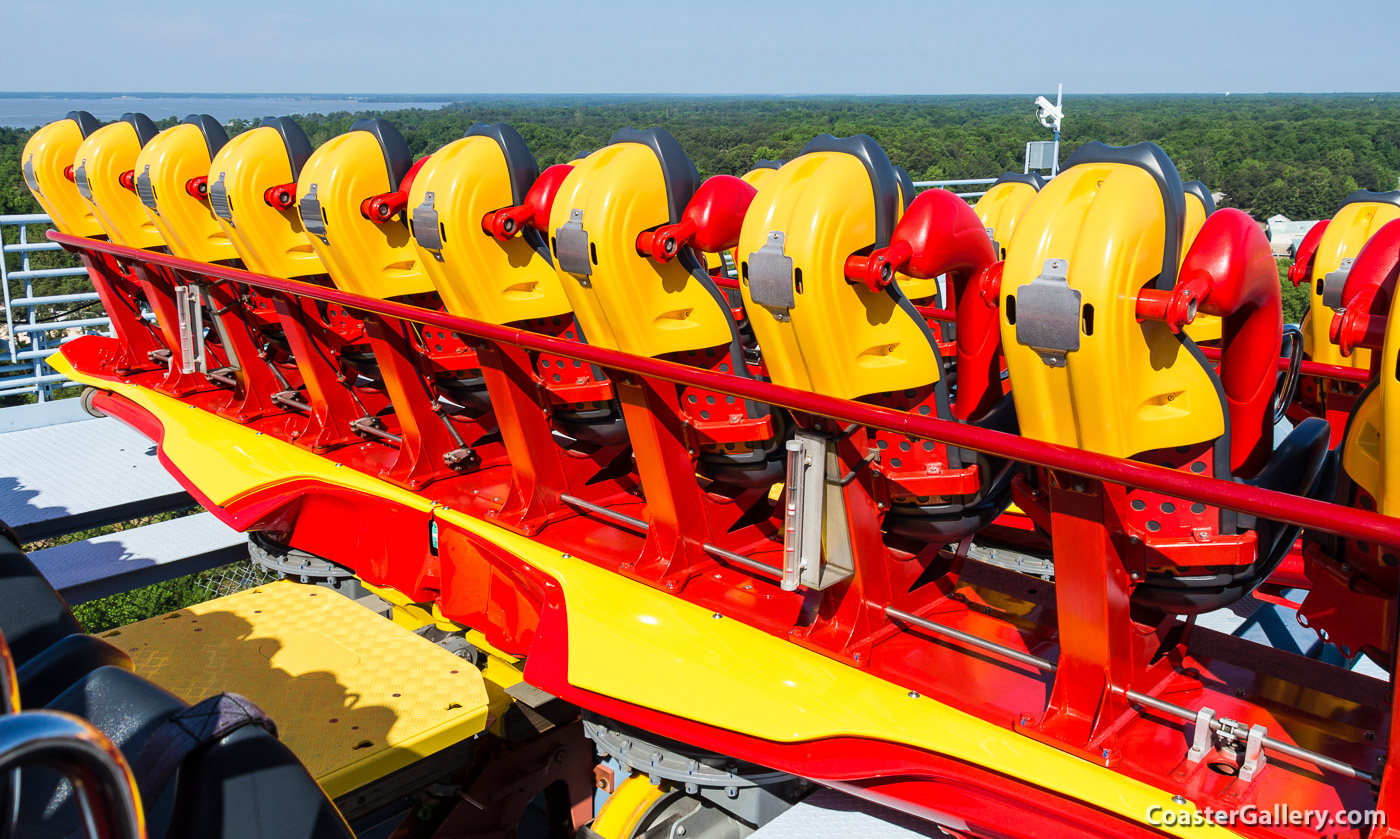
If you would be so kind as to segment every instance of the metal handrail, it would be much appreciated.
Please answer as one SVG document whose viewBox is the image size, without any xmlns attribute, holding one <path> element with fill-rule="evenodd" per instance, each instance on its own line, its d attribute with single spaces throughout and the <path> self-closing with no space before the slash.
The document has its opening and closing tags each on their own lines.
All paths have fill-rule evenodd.
<svg viewBox="0 0 1400 839">
<path fill-rule="evenodd" d="M 53 711 L 32 711 L 0 717 L 0 772 L 11 772 L 27 765 L 45 765 L 63 775 L 70 783 L 79 804 L 88 836 L 106 839 L 145 839 L 145 820 L 136 782 L 128 764 L 120 751 L 106 735 L 86 721 L 70 714 Z"/>
<path fill-rule="evenodd" d="M 50 217 L 43 214 L 0 215 L 0 231 L 11 226 L 18 230 L 18 243 L 0 244 L 0 284 L 5 312 L 4 329 L 11 364 L 0 367 L 0 396 L 34 393 L 40 401 L 46 400 L 55 388 L 75 386 L 66 377 L 56 374 L 45 360 L 57 351 L 68 336 L 51 337 L 51 333 L 77 328 L 86 332 L 109 328 L 110 322 L 105 316 L 84 318 L 80 320 L 44 322 L 38 318 L 38 307 L 57 304 L 90 302 L 99 299 L 95 292 L 54 295 L 34 295 L 34 280 L 85 275 L 83 267 L 39 269 L 32 268 L 30 258 L 33 253 L 62 251 L 61 245 L 50 241 L 30 242 L 28 226 L 51 223 Z M 19 254 L 19 270 L 10 270 L 5 258 L 10 254 Z M 10 285 L 12 281 L 23 281 L 23 296 L 13 297 Z"/>
<path fill-rule="evenodd" d="M 1400 547 L 1400 519 L 1221 479 L 1202 476 L 933 417 L 909 413 L 617 351 L 386 300 L 373 299 L 334 289 L 171 256 L 51 231 L 49 238 L 75 250 L 105 253 L 122 259 L 159 265 L 182 272 L 245 285 L 280 294 L 290 294 L 514 346 L 580 360 L 616 371 L 620 376 L 641 375 L 892 432 L 938 442 L 1109 483 L 1135 487 L 1355 539 Z"/>
</svg>

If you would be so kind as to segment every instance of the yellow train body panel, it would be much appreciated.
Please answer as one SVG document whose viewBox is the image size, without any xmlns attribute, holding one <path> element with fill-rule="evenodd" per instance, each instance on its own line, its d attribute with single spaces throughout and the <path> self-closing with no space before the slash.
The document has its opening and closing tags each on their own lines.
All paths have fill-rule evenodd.
<svg viewBox="0 0 1400 839">
<path fill-rule="evenodd" d="M 75 156 L 75 174 L 79 191 L 88 190 L 84 195 L 111 240 L 119 244 L 137 248 L 156 248 L 167 244 L 136 194 L 122 186 L 119 179 L 123 173 L 134 170 L 142 145 L 136 130 L 129 122 L 116 122 L 99 129 L 88 136 L 79 147 Z"/>
<path fill-rule="evenodd" d="M 1038 191 L 1030 184 L 1018 181 L 1004 181 L 994 185 L 976 202 L 973 209 L 997 245 L 997 257 L 1005 260 L 1007 246 L 1011 239 L 1018 222 L 1031 202 L 1036 198 Z"/>
<path fill-rule="evenodd" d="M 868 172 L 857 157 L 843 152 L 812 152 L 789 162 L 763 183 L 745 218 L 739 244 L 741 286 L 748 317 L 762 350 L 769 374 L 775 383 L 844 398 L 924 386 L 939 379 L 941 362 L 920 321 L 886 292 L 871 292 L 865 285 L 848 283 L 843 274 L 845 258 L 876 243 L 875 199 Z M 781 252 L 793 262 L 793 305 L 783 321 L 753 296 L 748 265 L 762 248 L 776 253 L 777 235 L 782 237 Z"/>
<path fill-rule="evenodd" d="M 54 368 L 73 378 L 117 393 L 158 416 L 164 428 L 161 449 L 174 469 L 201 478 L 200 488 L 216 506 L 272 485 L 308 480 L 368 493 L 433 515 L 491 542 L 558 581 L 568 615 L 567 654 L 569 683 L 622 701 L 772 742 L 795 743 L 835 737 L 851 737 L 899 743 L 972 763 L 1044 788 L 1062 790 L 1090 805 L 1134 819 L 1145 819 L 1150 808 L 1187 815 L 1194 805 L 1172 803 L 1171 794 L 926 697 L 912 700 L 905 688 L 733 619 L 714 620 L 711 611 L 544 545 L 355 470 L 333 468 L 333 463 L 287 443 L 140 387 L 94 379 L 74 370 L 61 354 L 54 357 Z M 1220 827 L 1194 827 L 1182 825 L 1160 828 L 1171 836 L 1218 837 L 1236 835 Z M 753 665 L 782 660 L 781 669 Z"/>
<path fill-rule="evenodd" d="M 105 235 L 105 229 L 95 214 L 93 206 L 82 197 L 75 184 L 64 175 L 65 169 L 75 165 L 75 157 L 84 139 L 81 128 L 75 120 L 65 118 L 37 130 L 29 139 L 22 152 L 21 163 L 27 186 L 60 232 L 88 237 Z"/>
<path fill-rule="evenodd" d="M 267 204 L 263 195 L 268 188 L 295 182 L 291 161 L 281 135 L 272 127 L 256 127 L 234 137 L 218 152 L 210 166 L 209 179 L 211 190 L 219 184 L 226 197 L 230 219 L 216 217 L 241 258 L 251 271 L 279 277 L 294 278 L 328 273 L 305 229 L 294 205 L 282 211 Z"/>
<path fill-rule="evenodd" d="M 653 149 L 640 143 L 618 142 L 596 151 L 575 165 L 562 184 L 551 209 L 549 228 L 558 276 L 588 343 L 648 357 L 727 345 L 733 340 L 730 325 L 720 300 L 692 274 L 684 256 L 662 263 L 637 253 L 635 242 L 640 233 L 672 222 L 663 168 Z M 582 256 L 592 274 L 570 273 L 575 266 L 560 254 L 560 229 L 581 224 L 587 236 L 587 253 Z"/>
<path fill-rule="evenodd" d="M 191 195 L 185 187 L 191 179 L 209 176 L 211 159 L 204 133 L 195 124 L 179 124 L 161 132 L 140 151 L 134 167 L 138 186 L 138 199 L 149 184 L 154 193 L 154 209 L 143 200 L 144 208 L 173 255 L 196 261 L 213 262 L 238 258 L 238 253 L 207 201 Z"/>
<path fill-rule="evenodd" d="M 1205 205 L 1197 195 L 1188 191 L 1185 195 L 1186 214 L 1184 220 L 1184 227 L 1181 252 L 1183 258 L 1190 248 L 1208 216 Z M 1198 314 L 1192 323 L 1184 327 L 1185 334 L 1196 342 L 1218 341 L 1221 337 L 1223 325 L 1220 317 L 1206 314 Z"/>
<path fill-rule="evenodd" d="M 332 139 L 317 149 L 304 167 L 298 180 L 298 198 L 302 208 L 313 194 L 326 232 L 324 240 L 310 230 L 313 246 L 338 288 L 373 298 L 386 299 L 433 290 L 433 284 L 421 264 L 407 225 L 396 219 L 379 225 L 364 217 L 359 209 L 364 200 L 390 191 L 391 186 L 382 149 L 372 133 L 353 131 Z"/>
<path fill-rule="evenodd" d="M 1312 361 L 1338 366 L 1368 369 L 1371 363 L 1371 349 L 1358 349 L 1344 357 L 1330 339 L 1329 331 L 1334 311 L 1323 303 L 1326 274 L 1338 270 L 1344 258 L 1355 258 L 1372 235 L 1387 223 L 1400 217 L 1400 206 L 1381 202 L 1358 202 L 1344 205 L 1335 215 L 1319 240 L 1311 273 L 1309 311 L 1302 326 L 1304 337 L 1304 351 Z"/>
<path fill-rule="evenodd" d="M 1135 294 L 1161 272 L 1166 221 L 1160 189 L 1149 173 L 1139 167 L 1118 163 L 1085 163 L 1062 173 L 1043 189 L 1020 222 L 1008 251 L 1001 289 L 1001 335 L 1022 435 L 1032 438 L 1125 458 L 1145 451 L 1212 440 L 1223 433 L 1225 419 L 1216 388 L 1208 373 L 1163 323 L 1135 319 Z M 1082 295 L 1078 351 L 1067 353 L 1065 366 L 1048 366 L 1037 352 L 1017 341 L 1014 298 L 1041 273 L 1050 259 L 1067 261 L 1068 283 Z"/>
<path fill-rule="evenodd" d="M 516 204 L 506 157 L 499 143 L 490 136 L 471 136 L 452 142 L 436 152 L 416 176 L 407 202 L 411 212 L 426 206 L 436 213 L 440 250 L 425 248 L 421 232 L 415 231 L 414 243 L 421 266 L 451 313 L 497 324 L 561 315 L 570 312 L 570 305 L 554 267 L 521 235 L 502 243 L 482 229 L 482 220 L 488 213 Z"/>
<path fill-rule="evenodd" d="M 1366 490 L 1376 500 L 1376 511 L 1386 516 L 1400 516 L 1400 382 L 1383 372 L 1375 381 L 1374 387 L 1367 391 L 1350 422 L 1342 450 L 1342 467 L 1355 483 Z M 1385 372 L 1400 369 L 1400 329 L 1387 329 L 1383 345 L 1380 369 Z M 1390 318 L 1400 317 L 1400 296 L 1391 302 Z"/>
</svg>

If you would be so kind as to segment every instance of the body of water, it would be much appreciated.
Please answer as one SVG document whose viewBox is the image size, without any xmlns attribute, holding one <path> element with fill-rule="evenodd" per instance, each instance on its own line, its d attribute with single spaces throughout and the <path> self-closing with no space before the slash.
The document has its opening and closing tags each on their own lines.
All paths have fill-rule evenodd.
<svg viewBox="0 0 1400 839">
<path fill-rule="evenodd" d="M 0 127 L 33 128 L 60 119 L 71 110 L 86 110 L 104 122 L 115 120 L 127 112 L 141 112 L 156 120 L 172 116 L 181 117 L 195 113 L 208 113 L 225 122 L 237 118 L 246 119 L 307 113 L 330 113 L 342 111 L 391 110 L 412 108 L 439 109 L 448 101 L 381 100 L 372 98 L 297 96 L 104 96 L 77 94 L 71 97 L 51 96 L 0 96 Z"/>
</svg>

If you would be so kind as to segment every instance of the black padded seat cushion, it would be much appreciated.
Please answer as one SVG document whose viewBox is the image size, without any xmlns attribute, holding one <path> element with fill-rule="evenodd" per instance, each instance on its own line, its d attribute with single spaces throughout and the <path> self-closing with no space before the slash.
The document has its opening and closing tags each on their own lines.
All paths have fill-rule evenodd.
<svg viewBox="0 0 1400 839">
<path fill-rule="evenodd" d="M 187 116 L 182 120 L 182 124 L 194 125 L 199 128 L 205 140 L 206 146 L 211 160 L 216 156 L 218 152 L 228 141 L 228 136 L 222 124 L 215 118 L 208 114 L 192 114 Z"/>
<path fill-rule="evenodd" d="M 249 725 L 187 755 L 174 780 L 152 800 L 144 800 L 150 839 L 352 839 L 353 835 L 314 779 L 282 743 L 262 729 Z M 106 667 L 96 670 L 57 697 L 47 708 L 83 716 L 112 739 L 133 766 L 138 764 L 142 752 L 165 722 L 188 707 L 183 701 L 141 677 L 117 668 Z M 79 815 L 67 789 L 51 771 L 41 768 L 26 769 L 22 777 L 21 818 L 26 838 L 67 837 L 79 828 Z"/>
<path fill-rule="evenodd" d="M 131 763 L 158 728 L 172 715 L 187 706 L 176 697 L 133 673 L 114 667 L 104 667 L 92 672 L 60 694 L 46 706 L 50 710 L 62 711 L 84 718 L 106 734 Z M 43 839 L 68 836 L 79 830 L 81 822 L 79 812 L 68 787 L 54 771 L 40 767 L 28 767 L 22 770 L 19 823 L 23 825 L 25 839 Z M 157 828 L 163 820 L 159 802 L 143 802 L 147 815 L 152 839 L 164 835 Z"/>
<path fill-rule="evenodd" d="M 291 117 L 268 117 L 259 122 L 259 127 L 268 127 L 277 131 L 283 142 L 291 167 L 293 180 L 298 178 L 303 167 L 312 154 L 314 150 L 304 130 Z"/>
<path fill-rule="evenodd" d="M 0 631 L 8 643 L 17 668 L 21 667 L 47 648 L 69 635 L 83 633 L 82 629 L 63 600 L 19 547 L 8 538 L 0 538 Z"/>
<path fill-rule="evenodd" d="M 78 633 L 65 636 L 27 661 L 24 665 L 17 668 L 22 707 L 40 707 L 46 705 L 89 673 L 101 667 L 114 667 L 134 672 L 134 664 L 126 652 L 95 636 Z"/>
<path fill-rule="evenodd" d="M 67 113 L 65 118 L 73 121 L 77 124 L 84 139 L 99 128 L 102 127 L 102 122 L 89 112 L 82 110 L 75 110 Z"/>
<path fill-rule="evenodd" d="M 356 120 L 351 127 L 351 132 L 363 131 L 375 137 L 382 151 L 390 181 L 390 192 L 399 191 L 402 181 L 413 165 L 413 156 L 406 142 L 398 130 L 386 120 L 376 118 Z"/>
</svg>

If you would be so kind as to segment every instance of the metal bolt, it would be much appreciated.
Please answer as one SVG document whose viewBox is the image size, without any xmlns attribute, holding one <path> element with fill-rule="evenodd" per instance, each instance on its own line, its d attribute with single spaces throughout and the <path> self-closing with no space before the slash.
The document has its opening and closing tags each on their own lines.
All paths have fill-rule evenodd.
<svg viewBox="0 0 1400 839">
<path fill-rule="evenodd" d="M 908 693 L 909 698 L 914 699 L 918 699 L 921 695 L 919 692 L 911 690 Z"/>
<path fill-rule="evenodd" d="M 712 614 L 712 618 L 717 620 L 722 618 L 723 617 L 721 613 L 716 612 Z"/>
<path fill-rule="evenodd" d="M 565 553 L 561 555 L 563 559 L 573 559 L 572 555 L 568 553 Z"/>
<path fill-rule="evenodd" d="M 1372 730 L 1368 730 L 1364 732 L 1364 736 L 1366 740 L 1371 741 L 1375 739 L 1375 732 Z"/>
<path fill-rule="evenodd" d="M 1183 796 L 1178 794 L 1173 796 L 1172 799 L 1173 803 L 1180 805 L 1184 805 L 1187 803 L 1187 799 Z"/>
</svg>

